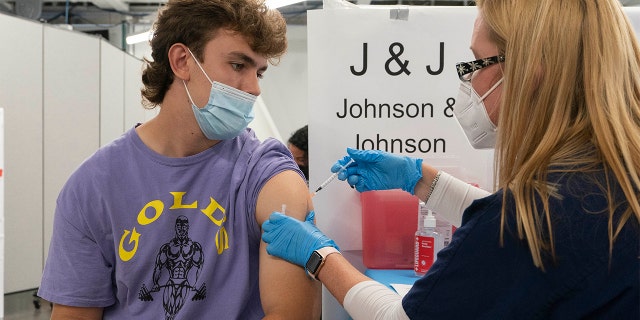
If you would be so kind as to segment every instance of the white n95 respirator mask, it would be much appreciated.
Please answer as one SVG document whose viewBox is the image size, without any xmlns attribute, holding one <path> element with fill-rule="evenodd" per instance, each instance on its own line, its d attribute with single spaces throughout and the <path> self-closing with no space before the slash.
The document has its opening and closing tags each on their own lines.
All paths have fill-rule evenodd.
<svg viewBox="0 0 640 320">
<path fill-rule="evenodd" d="M 470 81 L 466 81 L 461 83 L 457 100 L 453 110 L 457 121 L 462 128 L 468 140 L 474 149 L 489 149 L 494 148 L 496 140 L 497 128 L 490 119 L 484 104 L 484 99 L 502 83 L 503 79 L 501 79 L 495 84 L 481 97 L 478 94 L 473 88 Z"/>
</svg>

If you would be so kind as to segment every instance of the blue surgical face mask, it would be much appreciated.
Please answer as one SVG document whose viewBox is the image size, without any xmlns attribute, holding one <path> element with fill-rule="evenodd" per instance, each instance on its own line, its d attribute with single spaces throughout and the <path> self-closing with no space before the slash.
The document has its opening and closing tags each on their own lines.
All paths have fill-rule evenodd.
<svg viewBox="0 0 640 320">
<path fill-rule="evenodd" d="M 257 98 L 256 96 L 216 81 L 211 80 L 191 51 L 188 50 L 205 76 L 212 85 L 208 102 L 202 109 L 196 106 L 191 96 L 184 80 L 183 81 L 184 86 L 190 101 L 197 121 L 204 135 L 211 140 L 222 140 L 234 138 L 242 132 L 254 118 L 253 106 Z"/>
</svg>

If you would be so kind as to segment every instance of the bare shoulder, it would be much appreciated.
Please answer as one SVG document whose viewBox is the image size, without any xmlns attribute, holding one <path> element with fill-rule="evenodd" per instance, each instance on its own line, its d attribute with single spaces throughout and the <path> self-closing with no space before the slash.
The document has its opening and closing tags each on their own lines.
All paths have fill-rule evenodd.
<svg viewBox="0 0 640 320">
<path fill-rule="evenodd" d="M 308 212 L 313 209 L 309 191 L 304 179 L 295 171 L 291 170 L 286 170 L 275 175 L 267 182 L 261 190 L 258 197 L 256 209 L 256 216 L 257 220 L 260 225 L 265 221 L 272 212 L 277 211 L 281 212 L 284 204 L 286 207 L 286 214 L 293 217 L 303 220 Z"/>
</svg>

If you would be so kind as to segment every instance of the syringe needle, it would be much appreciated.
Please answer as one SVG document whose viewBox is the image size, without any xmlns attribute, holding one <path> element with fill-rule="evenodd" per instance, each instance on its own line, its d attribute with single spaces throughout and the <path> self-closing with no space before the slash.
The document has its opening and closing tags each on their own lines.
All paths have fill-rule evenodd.
<svg viewBox="0 0 640 320">
<path fill-rule="evenodd" d="M 342 170 L 341 168 L 341 170 L 333 174 L 326 180 L 321 184 L 315 192 L 317 192 L 321 190 L 337 177 L 337 176 Z"/>
<path fill-rule="evenodd" d="M 334 173 L 325 180 L 317 189 L 314 193 L 314 194 L 321 190 L 325 187 L 337 177 L 342 171 L 346 170 L 346 169 L 350 164 L 354 162 L 354 161 L 352 158 L 348 163 L 341 167 L 338 171 Z"/>
</svg>

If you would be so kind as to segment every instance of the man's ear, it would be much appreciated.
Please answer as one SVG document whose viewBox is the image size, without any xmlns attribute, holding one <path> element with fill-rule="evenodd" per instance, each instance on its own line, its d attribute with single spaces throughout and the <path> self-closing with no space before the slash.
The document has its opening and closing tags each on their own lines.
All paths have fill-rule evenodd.
<svg viewBox="0 0 640 320">
<path fill-rule="evenodd" d="M 171 68 L 176 78 L 183 80 L 188 81 L 190 77 L 188 59 L 189 61 L 190 54 L 187 47 L 181 43 L 176 43 L 171 46 L 168 52 L 168 57 Z"/>
</svg>

